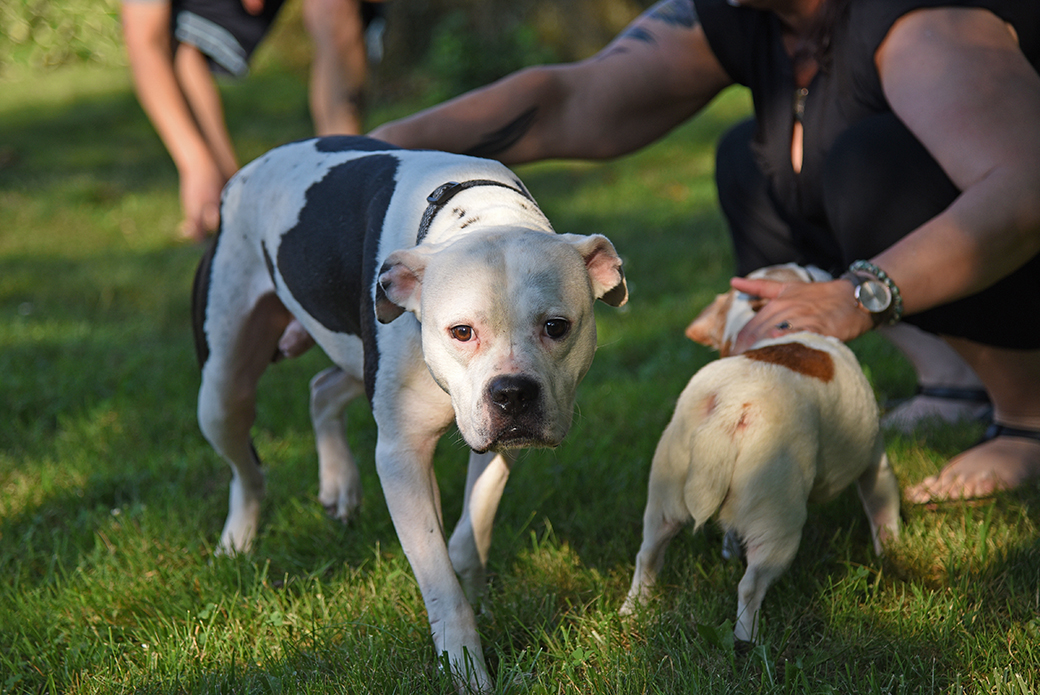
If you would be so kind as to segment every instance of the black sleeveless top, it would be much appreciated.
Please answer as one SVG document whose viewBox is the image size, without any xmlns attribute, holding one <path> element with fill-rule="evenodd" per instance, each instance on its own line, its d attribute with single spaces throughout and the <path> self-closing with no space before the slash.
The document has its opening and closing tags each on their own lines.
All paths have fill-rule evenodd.
<svg viewBox="0 0 1040 695">
<path fill-rule="evenodd" d="M 792 63 L 782 44 L 782 25 L 774 13 L 729 5 L 725 0 L 694 0 L 698 16 L 714 54 L 734 81 L 751 89 L 757 126 L 753 149 L 783 208 L 812 224 L 827 227 L 822 201 L 820 172 L 833 141 L 849 126 L 866 117 L 891 111 L 881 87 L 873 56 L 894 23 L 905 14 L 916 9 L 943 6 L 967 6 L 988 8 L 1015 28 L 1022 51 L 1034 67 L 1040 66 L 1040 0 L 851 0 L 833 30 L 828 67 L 819 70 L 809 85 L 803 112 L 803 158 L 801 172 L 795 175 L 791 162 L 790 151 L 794 114 L 795 83 Z"/>
</svg>

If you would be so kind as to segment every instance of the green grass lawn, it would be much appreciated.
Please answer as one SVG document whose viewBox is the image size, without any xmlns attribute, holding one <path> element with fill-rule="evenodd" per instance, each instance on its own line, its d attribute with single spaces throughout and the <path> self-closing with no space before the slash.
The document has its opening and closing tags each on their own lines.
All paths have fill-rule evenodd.
<svg viewBox="0 0 1040 695">
<path fill-rule="evenodd" d="M 328 363 L 317 351 L 269 370 L 262 389 L 255 439 L 268 473 L 270 493 L 255 551 L 245 557 L 213 557 L 226 508 L 229 471 L 200 436 L 194 417 L 198 374 L 190 332 L 189 287 L 201 249 L 174 241 L 179 215 L 175 171 L 140 110 L 122 71 L 74 69 L 0 84 L 0 577 L 0 691 L 16 693 L 450 693 L 452 685 L 437 667 L 422 601 L 389 519 L 372 462 L 376 431 L 365 404 L 350 406 L 350 439 L 363 469 L 365 492 L 362 514 L 348 526 L 328 520 L 318 502 L 316 460 L 307 412 L 306 381 Z M 657 601 L 630 623 L 616 616 L 631 577 L 652 450 L 683 384 L 714 355 L 681 335 L 686 324 L 728 281 L 732 257 L 712 184 L 713 143 L 722 129 L 748 111 L 747 95 L 733 91 L 699 118 L 639 155 L 609 164 L 548 163 L 517 169 L 560 232 L 605 233 L 624 256 L 632 301 L 622 310 L 598 307 L 599 353 L 580 391 L 573 432 L 557 451 L 530 451 L 515 469 L 500 510 L 490 561 L 488 603 L 478 619 L 489 665 L 502 693 L 1030 693 L 1040 687 L 1040 495 L 1036 488 L 977 503 L 906 509 L 904 535 L 883 561 L 872 555 L 865 518 L 851 489 L 830 505 L 812 507 L 796 564 L 766 596 L 763 642 L 749 653 L 735 651 L 729 638 L 741 565 L 722 562 L 718 530 L 682 535 L 671 545 Z M 272 68 L 226 90 L 228 117 L 243 161 L 311 131 L 303 82 Z M 918 481 L 980 435 L 977 425 L 890 438 L 887 450 L 902 484 Z M 881 400 L 910 395 L 913 373 L 885 342 L 868 335 L 853 344 Z M 453 525 L 461 506 L 466 450 L 449 434 L 436 454 L 447 524 Z M 397 104 L 375 113 L 377 119 L 409 110 Z"/>
</svg>

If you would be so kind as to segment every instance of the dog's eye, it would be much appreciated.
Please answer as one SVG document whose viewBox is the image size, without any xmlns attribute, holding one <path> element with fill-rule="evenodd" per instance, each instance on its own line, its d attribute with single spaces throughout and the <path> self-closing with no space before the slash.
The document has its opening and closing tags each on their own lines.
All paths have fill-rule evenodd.
<svg viewBox="0 0 1040 695">
<path fill-rule="evenodd" d="M 467 325 L 458 325 L 450 328 L 449 332 L 452 338 L 460 342 L 469 342 L 473 337 L 474 333 L 472 327 Z"/>
<path fill-rule="evenodd" d="M 548 337 L 555 340 L 559 340 L 566 336 L 570 328 L 570 322 L 564 319 L 556 318 L 545 321 L 545 332 Z"/>
</svg>

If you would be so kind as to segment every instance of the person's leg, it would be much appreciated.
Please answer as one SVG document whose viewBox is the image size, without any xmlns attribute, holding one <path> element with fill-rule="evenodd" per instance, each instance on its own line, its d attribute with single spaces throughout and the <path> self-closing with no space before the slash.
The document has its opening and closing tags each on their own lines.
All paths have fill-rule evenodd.
<svg viewBox="0 0 1040 695">
<path fill-rule="evenodd" d="M 918 503 L 946 499 L 970 498 L 1020 486 L 1040 476 L 1040 329 L 1035 322 L 1023 322 L 1016 306 L 1022 298 L 1040 294 L 1040 258 L 1034 258 L 1018 271 L 981 293 L 906 319 L 935 335 L 941 335 L 963 362 L 937 355 L 932 349 L 911 339 L 908 354 L 923 379 L 951 379 L 943 385 L 974 386 L 964 367 L 970 369 L 988 392 L 994 406 L 994 424 L 984 441 L 953 459 L 941 472 L 906 490 L 907 500 Z M 946 207 L 959 193 L 927 152 L 894 116 L 874 118 L 850 137 L 840 139 L 825 180 L 828 216 L 841 237 L 846 261 L 873 256 Z"/>
<path fill-rule="evenodd" d="M 828 218 L 840 241 L 845 265 L 859 259 L 868 259 L 944 209 L 959 194 L 956 188 L 923 147 L 893 114 L 870 118 L 854 126 L 836 142 L 826 165 L 824 196 Z M 885 416 L 884 425 L 908 432 L 927 419 L 949 422 L 978 418 L 988 413 L 988 399 L 980 381 L 968 364 L 939 336 L 905 323 L 880 330 L 909 360 L 917 375 L 918 392 Z"/>
<path fill-rule="evenodd" d="M 363 99 L 368 67 L 364 38 L 364 29 L 359 0 L 304 0 L 303 13 L 305 25 L 314 42 L 314 57 L 311 71 L 310 102 L 312 117 L 317 135 L 344 134 L 358 134 L 362 132 Z"/>
<path fill-rule="evenodd" d="M 909 433 L 925 421 L 953 422 L 982 419 L 990 415 L 991 409 L 988 395 L 982 383 L 969 364 L 963 360 L 947 341 L 908 323 L 878 329 L 879 333 L 895 345 L 914 367 L 918 385 L 916 393 L 887 412 L 882 421 L 885 427 Z"/>
<path fill-rule="evenodd" d="M 736 259 L 736 275 L 743 276 L 765 266 L 791 262 L 804 262 L 792 238 L 791 227 L 781 216 L 769 192 L 769 184 L 754 158 L 750 145 L 755 129 L 754 119 L 749 119 L 739 123 L 722 136 L 717 147 L 716 158 L 716 180 L 720 206 L 727 220 Z"/>
<path fill-rule="evenodd" d="M 193 45 L 182 43 L 177 46 L 174 61 L 174 67 L 178 82 L 198 126 L 225 179 L 230 178 L 238 168 L 237 159 L 225 121 L 221 97 L 206 57 Z"/>
<path fill-rule="evenodd" d="M 949 338 L 950 343 L 972 366 L 985 384 L 993 400 L 995 426 L 990 429 L 985 440 L 954 458 L 936 476 L 931 476 L 906 490 L 906 499 L 916 503 L 987 496 L 998 490 L 1013 489 L 1040 477 L 1040 350 L 1013 350 L 988 346 L 958 338 Z"/>
</svg>

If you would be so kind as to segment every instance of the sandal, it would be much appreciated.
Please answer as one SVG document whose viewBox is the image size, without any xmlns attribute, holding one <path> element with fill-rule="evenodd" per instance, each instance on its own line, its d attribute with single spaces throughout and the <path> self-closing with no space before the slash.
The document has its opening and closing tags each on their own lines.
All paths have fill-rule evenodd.
<svg viewBox="0 0 1040 695">
<path fill-rule="evenodd" d="M 987 392 L 981 388 L 973 388 L 938 386 L 924 386 L 918 385 L 913 395 L 907 398 L 889 400 L 883 404 L 882 408 L 885 414 L 882 419 L 882 425 L 889 428 L 894 427 L 908 433 L 916 427 L 918 422 L 931 416 L 927 415 L 908 418 L 902 411 L 916 398 L 921 397 L 938 401 L 944 401 L 950 404 L 963 404 L 964 415 L 959 420 L 989 424 L 993 418 L 993 408 Z"/>
<path fill-rule="evenodd" d="M 993 406 L 987 391 L 982 388 L 966 388 L 935 386 L 927 387 L 918 385 L 915 395 L 939 399 L 961 401 L 978 404 L 982 408 L 973 420 L 982 423 L 993 423 Z"/>
<path fill-rule="evenodd" d="M 1040 442 L 1040 431 L 1034 430 L 1010 427 L 993 422 L 986 430 L 978 443 L 980 444 L 1002 436 L 1029 439 Z"/>
<path fill-rule="evenodd" d="M 934 386 L 924 386 L 918 385 L 913 395 L 909 397 L 888 400 L 883 405 L 885 410 L 891 410 L 919 396 L 942 400 L 957 401 L 977 404 L 981 406 L 988 406 L 985 411 L 978 416 L 977 420 L 981 422 L 987 422 L 992 420 L 992 405 L 988 394 L 984 388 Z"/>
</svg>

